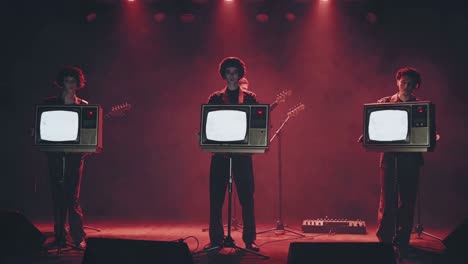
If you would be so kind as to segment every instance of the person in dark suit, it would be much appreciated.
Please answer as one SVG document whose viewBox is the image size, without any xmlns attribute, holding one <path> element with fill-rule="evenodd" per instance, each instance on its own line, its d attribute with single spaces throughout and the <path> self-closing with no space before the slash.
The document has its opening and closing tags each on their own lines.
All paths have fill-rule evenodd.
<svg viewBox="0 0 468 264">
<path fill-rule="evenodd" d="M 386 152 L 380 154 L 380 199 L 378 213 L 378 227 L 376 235 L 381 242 L 389 243 L 393 243 L 396 247 L 397 252 L 401 258 L 407 257 L 410 237 L 413 227 L 413 218 L 419 182 L 420 170 L 424 163 L 423 154 L 419 152 L 412 153 L 412 152 L 399 153 L 395 152 Z M 414 92 L 420 89 L 421 83 L 421 75 L 416 69 L 409 67 L 405 67 L 398 70 L 395 77 L 398 90 L 395 94 L 380 99 L 377 103 L 393 103 L 419 101 Z M 441 137 L 437 134 L 437 140 Z M 395 166 L 396 159 L 398 164 Z M 397 183 L 395 187 L 395 179 Z"/>
<path fill-rule="evenodd" d="M 256 233 L 256 228 L 254 212 L 254 178 L 252 156 L 249 154 L 229 154 L 232 159 L 232 163 L 233 177 L 235 182 L 240 203 L 242 207 L 243 229 L 243 234 L 242 238 L 247 249 L 259 252 L 259 248 L 255 245 Z M 222 211 L 229 174 L 229 156 L 223 154 L 217 153 L 212 155 L 210 169 L 210 220 L 209 231 L 211 246 L 216 246 L 221 245 L 224 237 L 224 231 L 222 223 Z M 255 93 L 240 87 L 239 82 L 244 76 L 246 72 L 246 67 L 244 62 L 238 58 L 232 57 L 227 57 L 219 64 L 219 72 L 222 78 L 226 81 L 226 85 L 223 89 L 213 93 L 209 96 L 208 104 L 258 104 Z"/>
<path fill-rule="evenodd" d="M 80 204 L 80 190 L 85 158 L 88 154 L 80 153 L 52 152 L 46 152 L 50 179 L 50 185 L 52 196 L 54 212 L 54 226 L 55 244 L 61 247 L 65 247 L 67 242 L 66 237 L 65 222 L 68 216 L 70 233 L 74 246 L 84 249 L 86 248 L 86 235 L 83 228 L 83 213 Z M 79 68 L 71 66 L 66 66 L 61 69 L 57 75 L 55 83 L 59 90 L 59 94 L 45 99 L 42 104 L 57 105 L 69 105 L 88 104 L 88 102 L 76 96 L 77 91 L 84 88 L 86 80 L 82 70 Z"/>
</svg>

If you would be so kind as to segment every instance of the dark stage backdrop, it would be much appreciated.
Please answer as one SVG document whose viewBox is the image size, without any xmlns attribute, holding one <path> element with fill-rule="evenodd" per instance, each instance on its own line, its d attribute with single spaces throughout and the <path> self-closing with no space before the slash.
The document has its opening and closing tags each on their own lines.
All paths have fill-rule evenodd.
<svg viewBox="0 0 468 264">
<path fill-rule="evenodd" d="M 376 223 L 379 189 L 378 154 L 365 152 L 356 141 L 362 130 L 362 105 L 396 92 L 394 73 L 401 66 L 413 66 L 421 72 L 423 81 L 418 97 L 434 101 L 437 107 L 437 128 L 442 137 L 435 152 L 427 154 L 420 185 L 423 223 L 427 226 L 455 225 L 468 215 L 467 135 L 466 74 L 468 40 L 466 34 L 467 18 L 456 8 L 436 6 L 398 8 L 384 5 L 376 10 L 377 20 L 374 24 L 366 20 L 367 9 L 357 4 L 308 4 L 294 23 L 285 22 L 277 13 L 267 24 L 258 23 L 248 5 L 234 7 L 212 4 L 201 11 L 203 17 L 190 24 L 183 24 L 171 17 L 162 24 L 154 23 L 149 6 L 130 6 L 126 3 L 105 5 L 92 23 L 81 22 L 75 1 L 48 6 L 49 2 L 40 1 L 20 2 L 11 7 L 5 28 L 7 75 L 3 81 L 2 140 L 6 146 L 0 181 L 0 207 L 16 209 L 36 218 L 50 218 L 52 210 L 45 156 L 33 147 L 27 131 L 33 123 L 33 109 L 42 97 L 55 94 L 52 81 L 62 65 L 75 65 L 83 68 L 87 78 L 87 87 L 78 94 L 91 103 L 99 103 L 108 111 L 112 105 L 124 102 L 133 103 L 133 111 L 125 118 L 106 121 L 104 125 L 104 152 L 87 158 L 81 192 L 82 207 L 87 218 L 153 218 L 186 221 L 208 221 L 208 183 L 210 155 L 200 150 L 196 137 L 199 127 L 199 110 L 210 94 L 224 86 L 217 69 L 219 61 L 228 56 L 238 56 L 247 63 L 250 86 L 262 103 L 270 103 L 283 89 L 293 89 L 293 95 L 273 112 L 273 124 L 277 127 L 290 107 L 299 102 L 306 104 L 306 110 L 288 123 L 283 133 L 283 166 L 284 216 L 289 225 L 299 224 L 301 219 L 313 217 L 360 218 Z M 278 215 L 277 186 L 277 145 L 274 141 L 268 154 L 255 155 L 255 208 L 258 221 L 274 224 Z"/>
</svg>

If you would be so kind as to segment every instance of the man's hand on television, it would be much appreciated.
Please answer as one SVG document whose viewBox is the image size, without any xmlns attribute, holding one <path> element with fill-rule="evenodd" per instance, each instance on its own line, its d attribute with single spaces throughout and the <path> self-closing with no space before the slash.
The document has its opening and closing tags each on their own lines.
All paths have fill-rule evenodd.
<svg viewBox="0 0 468 264">
<path fill-rule="evenodd" d="M 360 135 L 357 141 L 357 143 L 362 143 L 363 141 L 363 135 Z"/>
<path fill-rule="evenodd" d="M 436 133 L 436 141 L 439 141 L 440 137 L 441 137 L 439 133 Z"/>
</svg>

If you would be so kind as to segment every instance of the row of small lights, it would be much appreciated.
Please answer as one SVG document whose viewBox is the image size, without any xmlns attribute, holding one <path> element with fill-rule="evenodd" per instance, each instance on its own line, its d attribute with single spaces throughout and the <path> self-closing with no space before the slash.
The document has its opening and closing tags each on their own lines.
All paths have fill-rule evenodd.
<svg viewBox="0 0 468 264">
<path fill-rule="evenodd" d="M 195 16 L 192 14 L 186 13 L 188 14 L 184 14 L 180 15 L 180 20 L 185 23 L 191 23 L 195 20 Z M 154 21 L 158 23 L 162 23 L 166 18 L 167 17 L 165 13 L 161 12 L 156 12 L 153 16 Z M 265 23 L 269 21 L 269 17 L 268 14 L 264 13 L 260 13 L 256 15 L 256 20 L 261 23 Z M 284 17 L 287 21 L 292 22 L 296 20 L 296 15 L 292 12 L 289 12 L 285 13 Z M 87 15 L 87 22 L 91 22 L 96 19 L 96 13 L 92 13 Z M 236 0 L 223 0 L 226 2 L 233 2 Z M 126 0 L 129 2 L 134 2 L 137 0 Z M 322 2 L 327 2 L 330 0 L 319 0 Z"/>
<path fill-rule="evenodd" d="M 233 2 L 236 0 L 225 0 L 225 2 Z M 136 0 L 126 0 L 129 2 L 133 2 Z M 321 0 L 319 1 L 328 2 L 328 0 L 327 0 Z"/>
</svg>

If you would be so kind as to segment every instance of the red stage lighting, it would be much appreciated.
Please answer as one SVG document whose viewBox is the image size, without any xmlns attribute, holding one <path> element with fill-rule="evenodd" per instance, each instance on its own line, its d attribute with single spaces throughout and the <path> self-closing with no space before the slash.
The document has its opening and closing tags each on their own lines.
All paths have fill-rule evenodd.
<svg viewBox="0 0 468 264">
<path fill-rule="evenodd" d="M 256 15 L 256 20 L 261 23 L 265 23 L 268 22 L 269 18 L 269 16 L 268 15 L 264 13 L 261 13 Z"/>
<path fill-rule="evenodd" d="M 87 22 L 91 22 L 95 20 L 97 16 L 97 14 L 95 13 L 91 13 L 87 15 L 86 18 Z"/>
<path fill-rule="evenodd" d="M 184 23 L 192 23 L 195 19 L 195 18 L 194 14 L 189 13 L 185 13 L 185 14 L 180 15 L 180 20 Z"/>
<path fill-rule="evenodd" d="M 296 15 L 292 12 L 289 12 L 285 13 L 285 19 L 290 22 L 292 22 L 296 20 Z"/>
<path fill-rule="evenodd" d="M 159 23 L 163 22 L 166 18 L 166 14 L 162 12 L 158 12 L 154 14 L 153 17 L 154 21 L 158 23 Z"/>
</svg>

